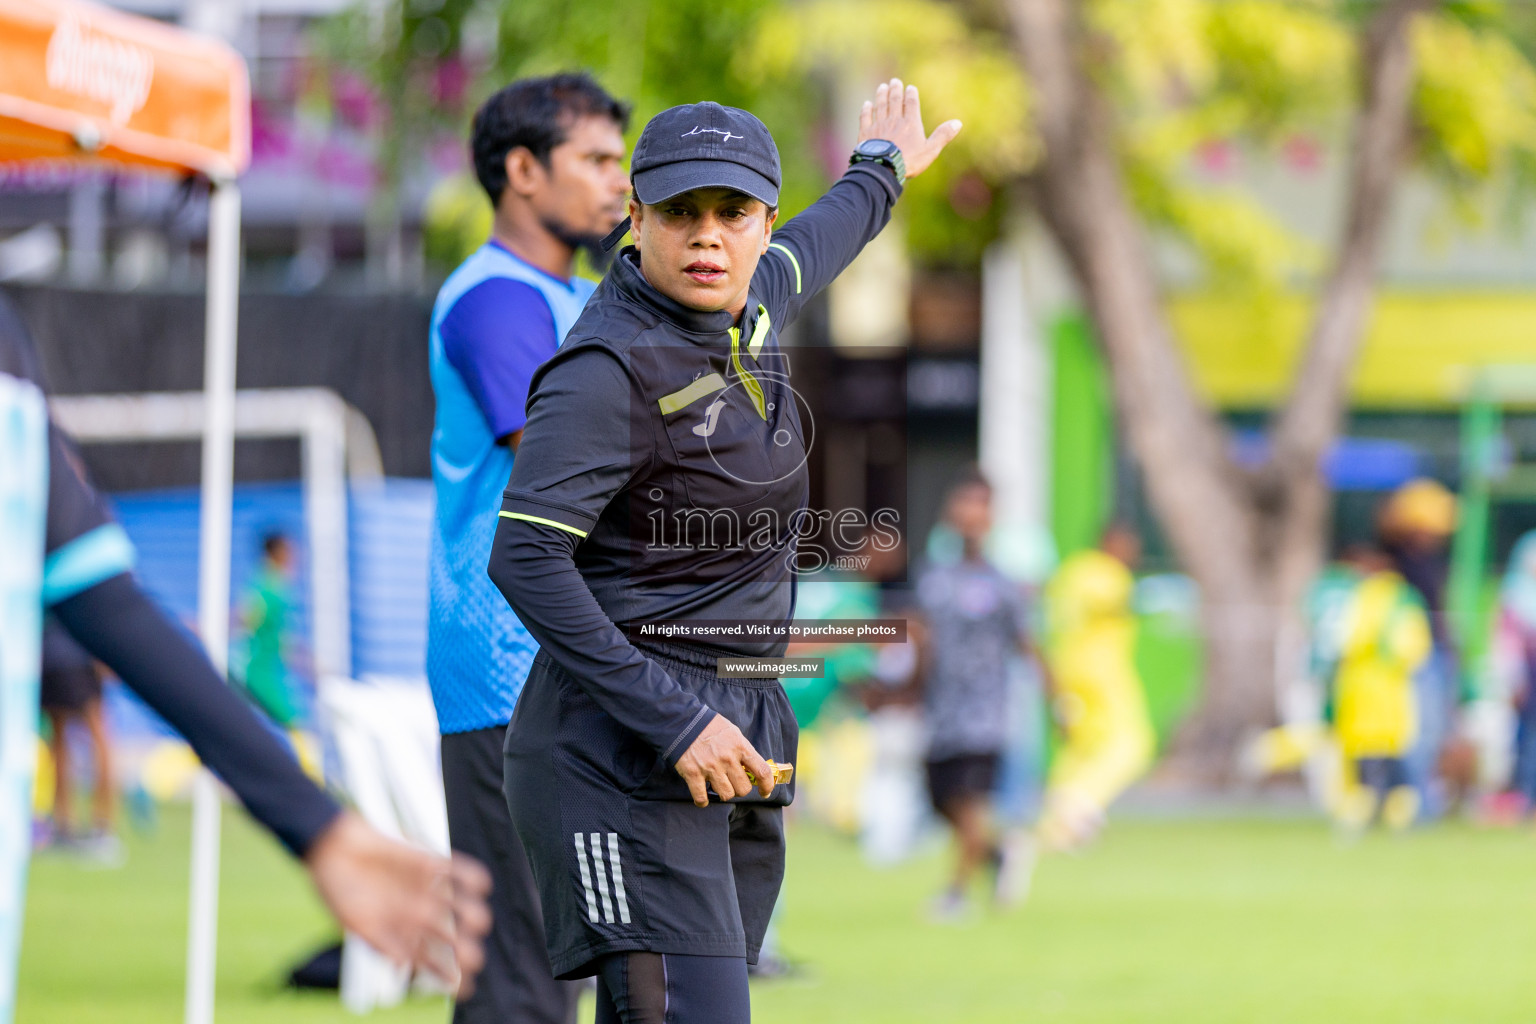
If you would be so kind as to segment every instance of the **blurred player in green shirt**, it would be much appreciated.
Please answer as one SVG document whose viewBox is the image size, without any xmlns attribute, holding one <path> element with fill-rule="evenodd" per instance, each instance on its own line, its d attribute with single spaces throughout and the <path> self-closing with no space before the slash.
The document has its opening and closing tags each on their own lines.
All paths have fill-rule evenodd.
<svg viewBox="0 0 1536 1024">
<path fill-rule="evenodd" d="M 246 652 L 241 679 L 246 692 L 262 711 L 284 729 L 296 728 L 302 715 L 286 660 L 293 605 L 294 553 L 289 537 L 275 531 L 262 538 L 263 563 L 242 601 L 241 617 L 246 636 Z"/>
</svg>

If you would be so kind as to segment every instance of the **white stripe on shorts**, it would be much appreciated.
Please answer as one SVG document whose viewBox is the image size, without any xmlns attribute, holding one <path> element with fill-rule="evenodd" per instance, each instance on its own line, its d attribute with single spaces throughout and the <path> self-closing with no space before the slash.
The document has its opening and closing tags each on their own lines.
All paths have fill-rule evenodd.
<svg viewBox="0 0 1536 1024">
<path fill-rule="evenodd" d="M 574 834 L 580 877 L 584 891 L 586 904 L 590 922 L 594 924 L 598 923 L 598 909 L 586 856 L 586 845 L 583 839 L 583 834 L 578 832 Z"/>
<path fill-rule="evenodd" d="M 612 925 L 614 916 L 612 903 L 610 899 L 606 872 L 604 866 L 604 858 L 601 833 L 590 833 L 590 839 L 592 856 L 598 891 L 601 901 L 603 912 L 603 923 Z"/>
<path fill-rule="evenodd" d="M 630 924 L 631 920 L 624 883 L 617 833 L 607 833 L 608 849 L 615 894 L 620 920 L 624 924 Z"/>
</svg>

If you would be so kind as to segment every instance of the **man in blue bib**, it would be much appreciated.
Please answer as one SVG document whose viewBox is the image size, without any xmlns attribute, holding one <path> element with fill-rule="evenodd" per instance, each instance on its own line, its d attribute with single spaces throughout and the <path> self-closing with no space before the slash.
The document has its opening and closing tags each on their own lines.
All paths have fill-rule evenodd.
<svg viewBox="0 0 1536 1024">
<path fill-rule="evenodd" d="M 602 239 L 623 217 L 630 184 L 623 165 L 628 109 L 583 73 L 519 80 L 490 97 L 475 115 L 471 147 L 476 174 L 496 210 L 490 239 L 451 274 L 437 296 L 431 323 L 430 373 L 437 404 L 431 450 L 437 507 L 432 540 L 427 671 L 442 734 L 442 762 L 452 847 L 474 855 L 493 870 L 493 923 L 484 970 L 474 995 L 455 1008 L 455 1024 L 510 1021 L 557 1024 L 575 1020 L 576 988 L 551 977 L 537 892 L 502 794 L 502 738 L 538 647 L 486 574 L 499 509 L 525 421 L 527 393 L 534 370 L 553 354 L 594 290 L 591 282 L 572 276 L 575 252 Z"/>
</svg>

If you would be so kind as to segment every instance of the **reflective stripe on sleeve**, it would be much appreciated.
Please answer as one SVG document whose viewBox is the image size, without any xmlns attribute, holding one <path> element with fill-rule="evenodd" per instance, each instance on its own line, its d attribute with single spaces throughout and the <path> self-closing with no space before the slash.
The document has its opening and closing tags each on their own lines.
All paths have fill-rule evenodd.
<svg viewBox="0 0 1536 1024">
<path fill-rule="evenodd" d="M 498 513 L 498 517 L 526 521 L 541 525 L 553 527 L 566 531 L 584 538 L 588 536 L 587 532 L 572 526 L 549 519 L 521 513 L 502 511 Z"/>
<path fill-rule="evenodd" d="M 781 251 L 789 260 L 794 269 L 795 275 L 795 294 L 800 294 L 802 290 L 802 280 L 800 264 L 792 251 L 782 244 L 777 242 L 770 242 L 769 248 Z"/>
</svg>

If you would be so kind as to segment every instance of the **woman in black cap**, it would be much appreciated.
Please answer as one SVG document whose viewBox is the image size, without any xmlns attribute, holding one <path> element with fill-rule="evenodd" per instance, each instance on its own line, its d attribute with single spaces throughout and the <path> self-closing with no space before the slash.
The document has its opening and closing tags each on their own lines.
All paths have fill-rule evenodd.
<svg viewBox="0 0 1536 1024">
<path fill-rule="evenodd" d="M 649 121 L 633 153 L 631 213 L 635 244 L 623 250 L 560 349 L 532 378 L 525 431 L 500 513 L 489 573 L 541 647 L 507 733 L 506 786 L 510 810 L 540 888 L 552 967 L 557 977 L 599 976 L 599 1022 L 737 1023 L 749 1020 L 746 966 L 756 958 L 784 873 L 782 807 L 792 800 L 793 784 L 776 785 L 767 760 L 793 761 L 798 729 L 778 680 L 717 675 L 718 656 L 782 656 L 785 641 L 739 637 L 709 645 L 664 643 L 642 633 L 640 625 L 664 620 L 782 623 L 792 617 L 794 560 L 807 502 L 806 437 L 776 334 L 883 229 L 906 178 L 922 172 L 961 128 L 954 120 L 925 135 L 916 88 L 892 79 L 863 107 L 852 166 L 819 201 L 775 234 L 780 178 L 778 151 L 764 124 L 748 112 L 707 102 L 668 109 Z"/>
</svg>

